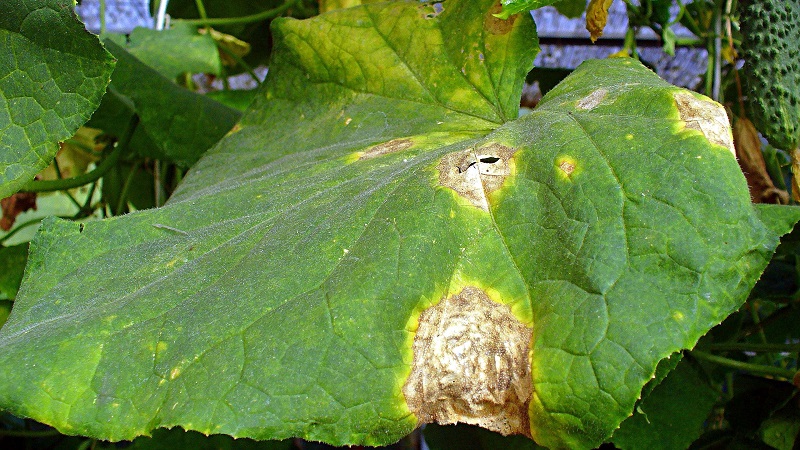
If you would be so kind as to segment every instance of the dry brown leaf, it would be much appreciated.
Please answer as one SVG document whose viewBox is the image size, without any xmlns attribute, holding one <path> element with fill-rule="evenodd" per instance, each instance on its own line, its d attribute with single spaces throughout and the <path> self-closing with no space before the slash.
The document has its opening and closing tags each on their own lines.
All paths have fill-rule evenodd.
<svg viewBox="0 0 800 450">
<path fill-rule="evenodd" d="M 734 122 L 733 131 L 734 143 L 739 164 L 746 178 L 752 200 L 757 203 L 765 203 L 788 204 L 789 192 L 777 188 L 769 176 L 761 149 L 761 142 L 756 129 L 750 120 L 746 118 L 739 118 Z"/>
<path fill-rule="evenodd" d="M 37 195 L 33 192 L 19 192 L 1 200 L 0 201 L 0 206 L 2 209 L 2 218 L 0 218 L 0 229 L 7 231 L 11 229 L 18 215 L 30 209 L 36 210 L 36 201 Z"/>
<path fill-rule="evenodd" d="M 603 34 L 603 30 L 606 24 L 608 16 L 608 10 L 613 1 L 614 0 L 591 0 L 587 7 L 586 16 L 586 27 L 590 34 L 591 41 L 594 42 Z"/>
<path fill-rule="evenodd" d="M 90 163 L 97 162 L 105 144 L 97 141 L 97 138 L 102 134 L 102 130 L 86 127 L 80 127 L 70 141 L 71 143 L 64 142 L 59 144 L 60 147 L 56 157 L 61 174 L 60 178 L 53 163 L 38 174 L 36 178 L 40 180 L 53 180 L 61 178 L 69 178 L 85 174 Z"/>
</svg>

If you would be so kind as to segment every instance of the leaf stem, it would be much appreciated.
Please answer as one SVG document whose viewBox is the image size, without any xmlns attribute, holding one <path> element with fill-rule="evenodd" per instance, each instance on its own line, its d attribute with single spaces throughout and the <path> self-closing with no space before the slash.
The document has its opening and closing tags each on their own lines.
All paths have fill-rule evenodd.
<svg viewBox="0 0 800 450">
<path fill-rule="evenodd" d="M 251 15 L 237 17 L 221 18 L 177 19 L 185 23 L 197 25 L 214 26 L 244 24 L 262 21 L 276 17 L 294 5 L 299 0 L 288 0 L 281 5 L 275 8 Z"/>
<path fill-rule="evenodd" d="M 53 161 L 53 165 L 56 173 L 59 180 L 64 178 L 58 162 L 58 153 Z M 69 199 L 76 207 L 80 209 L 81 205 L 68 190 L 63 190 L 62 193 L 66 195 Z"/>
<path fill-rule="evenodd" d="M 689 352 L 693 357 L 727 367 L 763 375 L 770 375 L 788 379 L 792 379 L 796 372 L 792 370 L 776 367 L 749 363 L 735 360 L 697 350 Z"/>
<path fill-rule="evenodd" d="M 79 187 L 97 180 L 115 165 L 121 153 L 126 150 L 130 142 L 132 136 L 139 122 L 139 116 L 134 113 L 125 132 L 110 154 L 92 171 L 79 176 L 66 179 L 39 181 L 32 181 L 27 184 L 20 190 L 24 192 L 47 192 L 63 190 Z"/>
<path fill-rule="evenodd" d="M 136 161 L 133 165 L 126 179 L 119 197 L 118 202 L 116 206 L 116 210 L 112 211 L 115 215 L 119 215 L 123 210 L 127 203 L 128 191 L 129 191 L 133 181 L 133 179 L 137 172 L 139 167 L 139 161 Z"/>
<path fill-rule="evenodd" d="M 99 0 L 99 9 L 100 31 L 100 36 L 105 36 L 107 31 L 106 12 L 106 0 Z"/>
<path fill-rule="evenodd" d="M 261 86 L 261 81 L 251 66 L 245 62 L 242 58 L 237 55 L 232 51 L 223 45 L 217 44 L 218 48 L 229 56 L 247 72 L 255 82 L 257 86 Z"/>
</svg>

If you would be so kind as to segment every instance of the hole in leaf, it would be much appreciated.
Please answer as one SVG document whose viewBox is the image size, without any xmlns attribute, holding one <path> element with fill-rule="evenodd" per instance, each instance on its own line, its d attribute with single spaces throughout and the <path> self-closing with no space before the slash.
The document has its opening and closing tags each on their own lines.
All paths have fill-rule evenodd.
<svg viewBox="0 0 800 450">
<path fill-rule="evenodd" d="M 497 157 L 485 156 L 484 157 L 480 157 L 480 162 L 482 163 L 491 164 L 495 163 L 501 159 Z"/>
</svg>

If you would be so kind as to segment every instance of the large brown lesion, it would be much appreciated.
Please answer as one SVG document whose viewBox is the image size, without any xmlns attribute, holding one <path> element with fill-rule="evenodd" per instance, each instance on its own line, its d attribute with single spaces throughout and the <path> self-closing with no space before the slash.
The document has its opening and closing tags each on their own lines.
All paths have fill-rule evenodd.
<svg viewBox="0 0 800 450">
<path fill-rule="evenodd" d="M 437 167 L 439 175 L 439 184 L 452 189 L 475 206 L 489 212 L 487 195 L 501 188 L 507 177 L 513 173 L 513 155 L 517 151 L 498 143 L 494 143 L 477 149 L 469 149 L 448 154 L 441 159 Z"/>
<path fill-rule="evenodd" d="M 531 330 L 515 318 L 508 306 L 492 301 L 483 290 L 470 286 L 453 296 L 445 298 L 421 314 L 413 345 L 413 365 L 411 374 L 403 387 L 403 392 L 410 409 L 418 418 L 420 423 L 452 424 L 459 422 L 477 425 L 506 435 L 515 434 L 531 436 L 528 409 L 532 388 L 529 354 L 531 337 Z"/>
<path fill-rule="evenodd" d="M 726 147 L 735 157 L 735 151 L 730 124 L 724 107 L 718 103 L 709 99 L 707 100 L 700 99 L 691 93 L 682 91 L 674 93 L 674 98 L 680 115 L 680 119 L 685 122 L 687 128 L 698 130 L 712 143 Z"/>
</svg>

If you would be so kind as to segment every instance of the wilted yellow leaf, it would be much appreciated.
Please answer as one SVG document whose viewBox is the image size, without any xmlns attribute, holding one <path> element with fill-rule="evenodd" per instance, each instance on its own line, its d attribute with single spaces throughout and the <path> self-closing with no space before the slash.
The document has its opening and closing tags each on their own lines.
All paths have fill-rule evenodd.
<svg viewBox="0 0 800 450">
<path fill-rule="evenodd" d="M 60 148 L 55 159 L 58 163 L 58 167 L 61 173 L 60 178 L 53 162 L 36 176 L 38 180 L 53 180 L 61 178 L 69 178 L 81 175 L 87 171 L 89 164 L 98 160 L 105 144 L 97 142 L 96 138 L 102 134 L 102 130 L 95 129 L 87 127 L 81 127 L 69 141 L 59 144 Z"/>
<path fill-rule="evenodd" d="M 586 20 L 586 28 L 590 33 L 592 42 L 595 42 L 602 34 L 607 21 L 608 14 L 608 10 L 613 0 L 591 0 L 587 7 Z"/>
<path fill-rule="evenodd" d="M 242 58 L 250 52 L 251 48 L 250 44 L 235 37 L 229 34 L 223 33 L 213 29 L 210 29 L 210 33 L 212 37 L 217 43 L 221 47 L 228 51 L 220 50 L 219 55 L 224 65 L 230 67 L 236 66 L 237 62 L 231 55 L 232 54 L 237 57 Z M 201 28 L 197 31 L 201 34 L 204 34 L 208 32 L 205 28 Z"/>
</svg>

